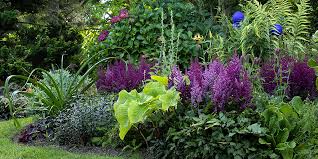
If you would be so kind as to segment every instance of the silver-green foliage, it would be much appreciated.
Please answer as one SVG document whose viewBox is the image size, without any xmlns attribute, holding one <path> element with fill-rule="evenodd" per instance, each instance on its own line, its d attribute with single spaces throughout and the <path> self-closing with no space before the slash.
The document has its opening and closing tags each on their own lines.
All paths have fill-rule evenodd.
<svg viewBox="0 0 318 159">
<path fill-rule="evenodd" d="M 119 137 L 123 140 L 128 131 L 132 128 L 131 127 L 138 123 L 143 123 L 153 112 L 161 110 L 162 111 L 168 111 L 172 107 L 176 107 L 178 102 L 180 98 L 179 93 L 173 88 L 167 90 L 166 86 L 162 83 L 158 82 L 150 82 L 145 85 L 143 90 L 139 94 L 135 89 L 128 93 L 126 90 L 122 90 L 119 94 L 119 97 L 117 101 L 114 105 L 115 116 L 119 124 Z"/>
<path fill-rule="evenodd" d="M 54 140 L 60 144 L 87 144 L 94 137 L 98 135 L 98 129 L 104 129 L 110 131 L 116 125 L 116 121 L 113 115 L 112 106 L 115 101 L 116 96 L 112 94 L 105 95 L 107 96 L 102 95 L 94 96 L 80 96 L 73 101 L 67 109 L 62 112 L 56 117 L 55 121 L 56 127 Z"/>
</svg>

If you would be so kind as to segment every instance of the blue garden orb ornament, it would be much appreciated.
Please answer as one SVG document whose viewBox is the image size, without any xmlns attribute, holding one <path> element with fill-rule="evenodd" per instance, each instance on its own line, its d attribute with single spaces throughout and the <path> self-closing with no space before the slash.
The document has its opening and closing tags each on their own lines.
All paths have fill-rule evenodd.
<svg viewBox="0 0 318 159">
<path fill-rule="evenodd" d="M 232 17 L 233 25 L 234 28 L 239 28 L 240 26 L 240 24 L 244 19 L 245 18 L 244 13 L 243 13 L 240 11 L 236 11 L 233 15 Z"/>
<path fill-rule="evenodd" d="M 271 31 L 272 34 L 279 36 L 283 34 L 283 29 L 282 25 L 278 24 L 274 24 L 273 29 Z"/>
</svg>

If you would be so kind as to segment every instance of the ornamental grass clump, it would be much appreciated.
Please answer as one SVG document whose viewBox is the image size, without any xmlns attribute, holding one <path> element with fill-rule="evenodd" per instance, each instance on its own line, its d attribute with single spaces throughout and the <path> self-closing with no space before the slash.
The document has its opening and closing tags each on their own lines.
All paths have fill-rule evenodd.
<svg viewBox="0 0 318 159">
<path fill-rule="evenodd" d="M 317 92 L 315 88 L 315 82 L 316 78 L 314 69 L 309 67 L 306 61 L 298 61 L 290 57 L 284 57 L 279 60 L 271 61 L 264 63 L 261 69 L 261 77 L 263 81 L 263 87 L 265 91 L 270 94 L 275 94 L 280 86 L 285 86 L 284 91 L 284 95 L 291 99 L 295 96 L 299 96 L 303 99 L 307 98 L 312 99 L 317 96 Z"/>
<path fill-rule="evenodd" d="M 142 58 L 140 63 L 138 67 L 135 67 L 135 66 L 131 64 L 127 64 L 123 61 L 117 61 L 113 64 L 108 66 L 107 69 L 100 69 L 98 72 L 98 79 L 96 83 L 96 84 L 98 91 L 105 92 L 118 92 L 125 89 L 125 90 L 129 91 L 134 89 L 141 85 L 143 80 L 150 79 L 150 70 L 151 66 Z"/>
<path fill-rule="evenodd" d="M 218 60 L 212 61 L 205 69 L 199 64 L 198 60 L 193 61 L 189 69 L 186 73 L 185 77 L 183 77 L 180 71 L 177 67 L 174 67 L 170 76 L 169 79 L 170 86 L 174 85 L 179 92 L 181 92 L 181 96 L 185 102 L 190 96 L 191 102 L 194 106 L 199 106 L 202 102 L 212 103 L 214 111 L 223 111 L 232 109 L 232 106 L 239 107 L 240 109 L 244 109 L 251 106 L 252 92 L 252 84 L 249 78 L 247 72 L 243 68 L 241 61 L 239 57 L 235 55 L 231 60 L 227 66 L 223 64 Z M 186 82 L 188 77 L 189 83 Z"/>
</svg>

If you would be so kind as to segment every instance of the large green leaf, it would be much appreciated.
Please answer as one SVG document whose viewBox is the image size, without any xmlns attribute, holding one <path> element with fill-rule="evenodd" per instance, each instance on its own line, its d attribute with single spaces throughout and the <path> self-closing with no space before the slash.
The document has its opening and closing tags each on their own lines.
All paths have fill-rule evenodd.
<svg viewBox="0 0 318 159">
<path fill-rule="evenodd" d="M 128 113 L 128 117 L 131 124 L 133 124 L 143 121 L 146 117 L 146 112 L 147 112 L 149 107 L 146 106 L 148 105 L 142 105 L 140 104 L 136 101 L 130 101 L 129 104 Z"/>
<path fill-rule="evenodd" d="M 162 102 L 162 107 L 161 109 L 165 111 L 168 111 L 169 107 L 176 107 L 180 98 L 179 93 L 175 90 L 171 90 L 173 89 L 169 90 L 168 90 L 166 94 L 160 96 L 159 100 Z"/>
<path fill-rule="evenodd" d="M 122 90 L 119 94 L 118 100 L 114 105 L 115 116 L 118 122 L 120 127 L 120 131 L 119 136 L 123 140 L 125 136 L 131 127 L 135 124 L 144 122 L 145 119 L 154 112 L 161 109 L 167 111 L 171 107 L 175 107 L 180 99 L 179 92 L 173 89 L 167 91 L 165 86 L 158 82 L 151 82 L 146 85 L 141 93 L 139 93 L 135 90 L 132 90 L 129 94 L 126 90 Z"/>
<path fill-rule="evenodd" d="M 123 140 L 125 136 L 131 127 L 132 126 L 129 120 L 128 115 L 128 108 L 130 103 L 129 101 L 125 101 L 127 102 L 121 104 L 119 103 L 115 103 L 114 106 L 115 116 L 118 122 L 120 127 L 119 134 L 120 138 Z"/>
<path fill-rule="evenodd" d="M 168 86 L 168 78 L 163 76 L 164 77 L 160 76 L 157 76 L 153 75 L 152 74 L 151 79 L 156 81 L 164 85 L 164 86 Z"/>
<path fill-rule="evenodd" d="M 301 98 L 302 97 L 296 96 L 291 100 L 293 101 L 290 102 L 294 109 L 298 114 L 300 114 L 303 108 L 304 103 L 303 102 Z"/>
<path fill-rule="evenodd" d="M 151 82 L 147 84 L 146 84 L 143 90 L 143 93 L 147 95 L 154 96 L 152 97 L 156 97 L 158 96 L 166 93 L 166 89 L 164 85 L 158 82 Z"/>
<path fill-rule="evenodd" d="M 286 128 L 282 129 L 284 130 L 279 131 L 279 132 L 276 138 L 278 144 L 279 143 L 283 143 L 287 141 L 289 136 L 290 130 L 289 130 Z"/>
</svg>

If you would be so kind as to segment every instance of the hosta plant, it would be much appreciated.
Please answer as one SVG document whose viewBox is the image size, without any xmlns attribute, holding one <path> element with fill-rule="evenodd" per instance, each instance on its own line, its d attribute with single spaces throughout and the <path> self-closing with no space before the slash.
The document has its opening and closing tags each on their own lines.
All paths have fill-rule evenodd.
<svg viewBox="0 0 318 159">
<path fill-rule="evenodd" d="M 179 100 L 180 99 L 179 94 L 174 88 L 167 89 L 167 85 L 164 85 L 168 82 L 161 82 L 166 80 L 161 80 L 156 81 L 152 81 L 146 84 L 141 92 L 138 92 L 135 90 L 128 92 L 125 90 L 119 91 L 119 97 L 117 101 L 114 105 L 115 116 L 119 124 L 119 137 L 123 140 L 128 131 L 134 126 L 135 126 L 139 123 L 143 123 L 148 117 L 152 115 L 153 112 L 158 111 L 163 111 L 165 112 L 172 108 L 176 107 Z M 158 80 L 158 77 L 154 78 Z"/>
</svg>

